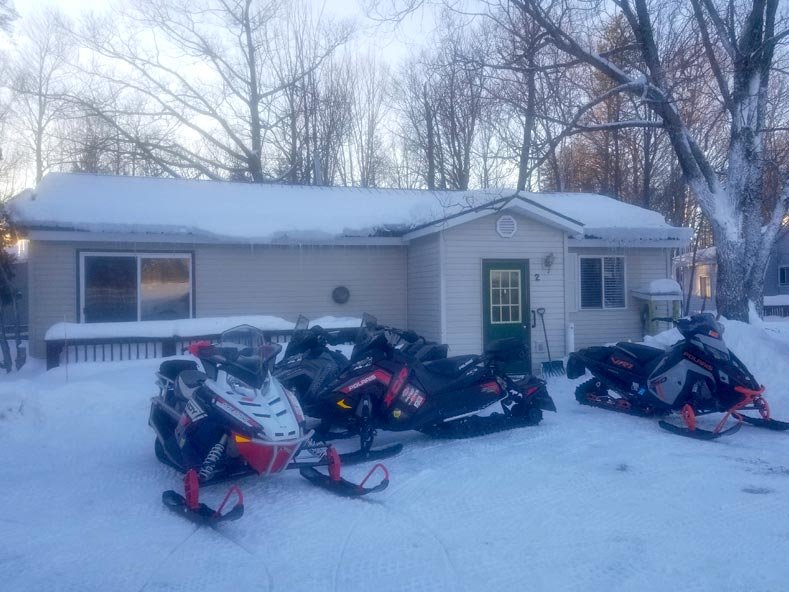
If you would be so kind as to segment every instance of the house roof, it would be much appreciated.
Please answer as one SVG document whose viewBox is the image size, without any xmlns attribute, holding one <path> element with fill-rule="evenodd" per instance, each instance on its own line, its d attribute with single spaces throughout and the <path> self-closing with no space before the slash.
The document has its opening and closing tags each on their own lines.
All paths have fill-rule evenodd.
<svg viewBox="0 0 789 592">
<path fill-rule="evenodd" d="M 137 234 L 178 237 L 188 241 L 269 243 L 274 242 L 327 242 L 350 237 L 406 237 L 420 228 L 423 234 L 466 220 L 469 215 L 485 215 L 490 212 L 511 209 L 564 229 L 573 236 L 623 242 L 658 240 L 688 240 L 689 229 L 674 227 L 666 223 L 662 215 L 600 195 L 571 193 L 519 193 L 504 189 L 461 191 L 437 191 L 255 184 L 162 178 L 113 176 L 76 173 L 50 173 L 41 180 L 36 188 L 24 191 L 8 202 L 8 209 L 17 225 L 29 230 Z"/>
<path fill-rule="evenodd" d="M 712 247 L 702 248 L 697 250 L 695 254 L 695 264 L 717 264 L 717 250 L 714 246 Z M 692 250 L 675 257 L 674 262 L 677 267 L 689 267 L 693 265 L 694 261 L 694 254 Z"/>
</svg>

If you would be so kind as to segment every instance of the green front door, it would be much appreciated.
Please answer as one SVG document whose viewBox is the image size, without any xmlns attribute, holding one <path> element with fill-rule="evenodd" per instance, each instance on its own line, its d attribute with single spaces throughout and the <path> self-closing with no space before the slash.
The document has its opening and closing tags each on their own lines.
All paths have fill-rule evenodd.
<svg viewBox="0 0 789 592">
<path fill-rule="evenodd" d="M 510 337 L 516 337 L 524 340 L 528 347 L 530 343 L 530 323 L 528 283 L 528 260 L 484 260 L 483 265 L 483 338 L 485 345 L 493 340 Z M 531 368 L 530 354 L 529 359 L 513 364 L 507 369 L 511 372 L 529 372 Z"/>
</svg>

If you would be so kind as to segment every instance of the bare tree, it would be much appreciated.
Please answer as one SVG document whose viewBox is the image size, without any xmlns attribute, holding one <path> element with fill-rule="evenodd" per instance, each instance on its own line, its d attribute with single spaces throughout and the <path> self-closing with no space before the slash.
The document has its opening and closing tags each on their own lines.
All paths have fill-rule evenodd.
<svg viewBox="0 0 789 592">
<path fill-rule="evenodd" d="M 67 66 L 72 48 L 63 31 L 64 20 L 61 14 L 51 9 L 46 9 L 33 15 L 24 21 L 22 42 L 12 64 L 11 87 L 14 97 L 15 122 L 33 154 L 36 181 L 40 180 L 48 169 L 58 162 L 58 150 L 52 130 L 55 125 L 66 116 L 68 106 L 62 99 L 63 90 L 68 84 Z"/>
<path fill-rule="evenodd" d="M 640 76 L 629 75 L 609 59 L 587 48 L 577 30 L 569 28 L 573 19 L 572 10 L 559 12 L 556 3 L 549 8 L 533 0 L 512 0 L 511 4 L 539 23 L 560 49 L 573 58 L 591 66 L 611 79 L 616 85 L 610 92 L 622 92 L 637 96 L 653 111 L 665 129 L 685 177 L 702 211 L 711 222 L 718 253 L 718 309 L 721 314 L 740 320 L 748 320 L 748 300 L 761 304 L 766 263 L 789 202 L 789 187 L 784 180 L 778 196 L 772 196 L 774 205 L 766 220 L 762 217 L 763 201 L 764 148 L 767 99 L 776 51 L 787 35 L 787 30 L 777 28 L 779 0 L 755 0 L 738 4 L 730 2 L 721 7 L 712 0 L 692 0 L 692 25 L 696 27 L 704 43 L 705 57 L 715 77 L 719 98 L 726 111 L 730 133 L 725 173 L 719 175 L 675 105 L 674 99 L 683 81 L 669 79 L 654 22 L 664 19 L 670 20 L 669 11 L 677 11 L 679 7 L 673 4 L 653 5 L 644 0 L 614 0 L 615 4 L 628 23 L 645 66 Z M 716 44 L 723 46 L 724 53 L 716 51 Z"/>
<path fill-rule="evenodd" d="M 105 21 L 90 21 L 79 35 L 81 42 L 92 49 L 97 58 L 95 72 L 118 92 L 144 99 L 135 114 L 153 121 L 167 121 L 177 126 L 178 133 L 159 146 L 145 146 L 146 155 L 171 175 L 201 175 L 215 179 L 230 177 L 258 182 L 270 179 L 263 162 L 265 139 L 280 122 L 272 106 L 296 85 L 304 85 L 330 55 L 349 38 L 351 29 L 344 25 L 313 30 L 313 42 L 309 55 L 302 54 L 296 67 L 286 72 L 274 69 L 280 56 L 291 51 L 294 43 L 286 4 L 278 0 L 140 0 L 137 8 L 124 12 L 122 32 Z"/>
</svg>

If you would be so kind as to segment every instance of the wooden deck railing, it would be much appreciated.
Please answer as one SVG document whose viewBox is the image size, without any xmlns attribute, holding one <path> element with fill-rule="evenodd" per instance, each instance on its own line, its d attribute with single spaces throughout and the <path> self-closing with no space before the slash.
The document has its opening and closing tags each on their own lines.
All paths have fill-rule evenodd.
<svg viewBox="0 0 789 592">
<path fill-rule="evenodd" d="M 63 364 L 133 360 L 166 357 L 182 353 L 189 344 L 204 340 L 214 342 L 219 340 L 220 334 L 194 336 L 146 337 L 127 336 L 127 337 L 59 339 L 46 340 L 46 354 L 47 370 Z M 263 330 L 266 340 L 273 343 L 286 343 L 295 332 L 291 330 Z M 332 332 L 338 331 L 343 339 L 349 343 L 353 341 L 358 331 L 358 326 L 349 328 L 331 329 Z"/>
</svg>

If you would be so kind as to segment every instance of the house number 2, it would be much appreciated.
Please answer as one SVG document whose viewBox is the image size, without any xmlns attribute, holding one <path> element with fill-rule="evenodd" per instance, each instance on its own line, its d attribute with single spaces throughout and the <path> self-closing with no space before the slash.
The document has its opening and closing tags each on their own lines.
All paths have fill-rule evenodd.
<svg viewBox="0 0 789 592">
<path fill-rule="evenodd" d="M 540 281 L 540 275 L 539 273 L 535 273 L 534 276 L 534 280 L 536 281 Z"/>
</svg>

